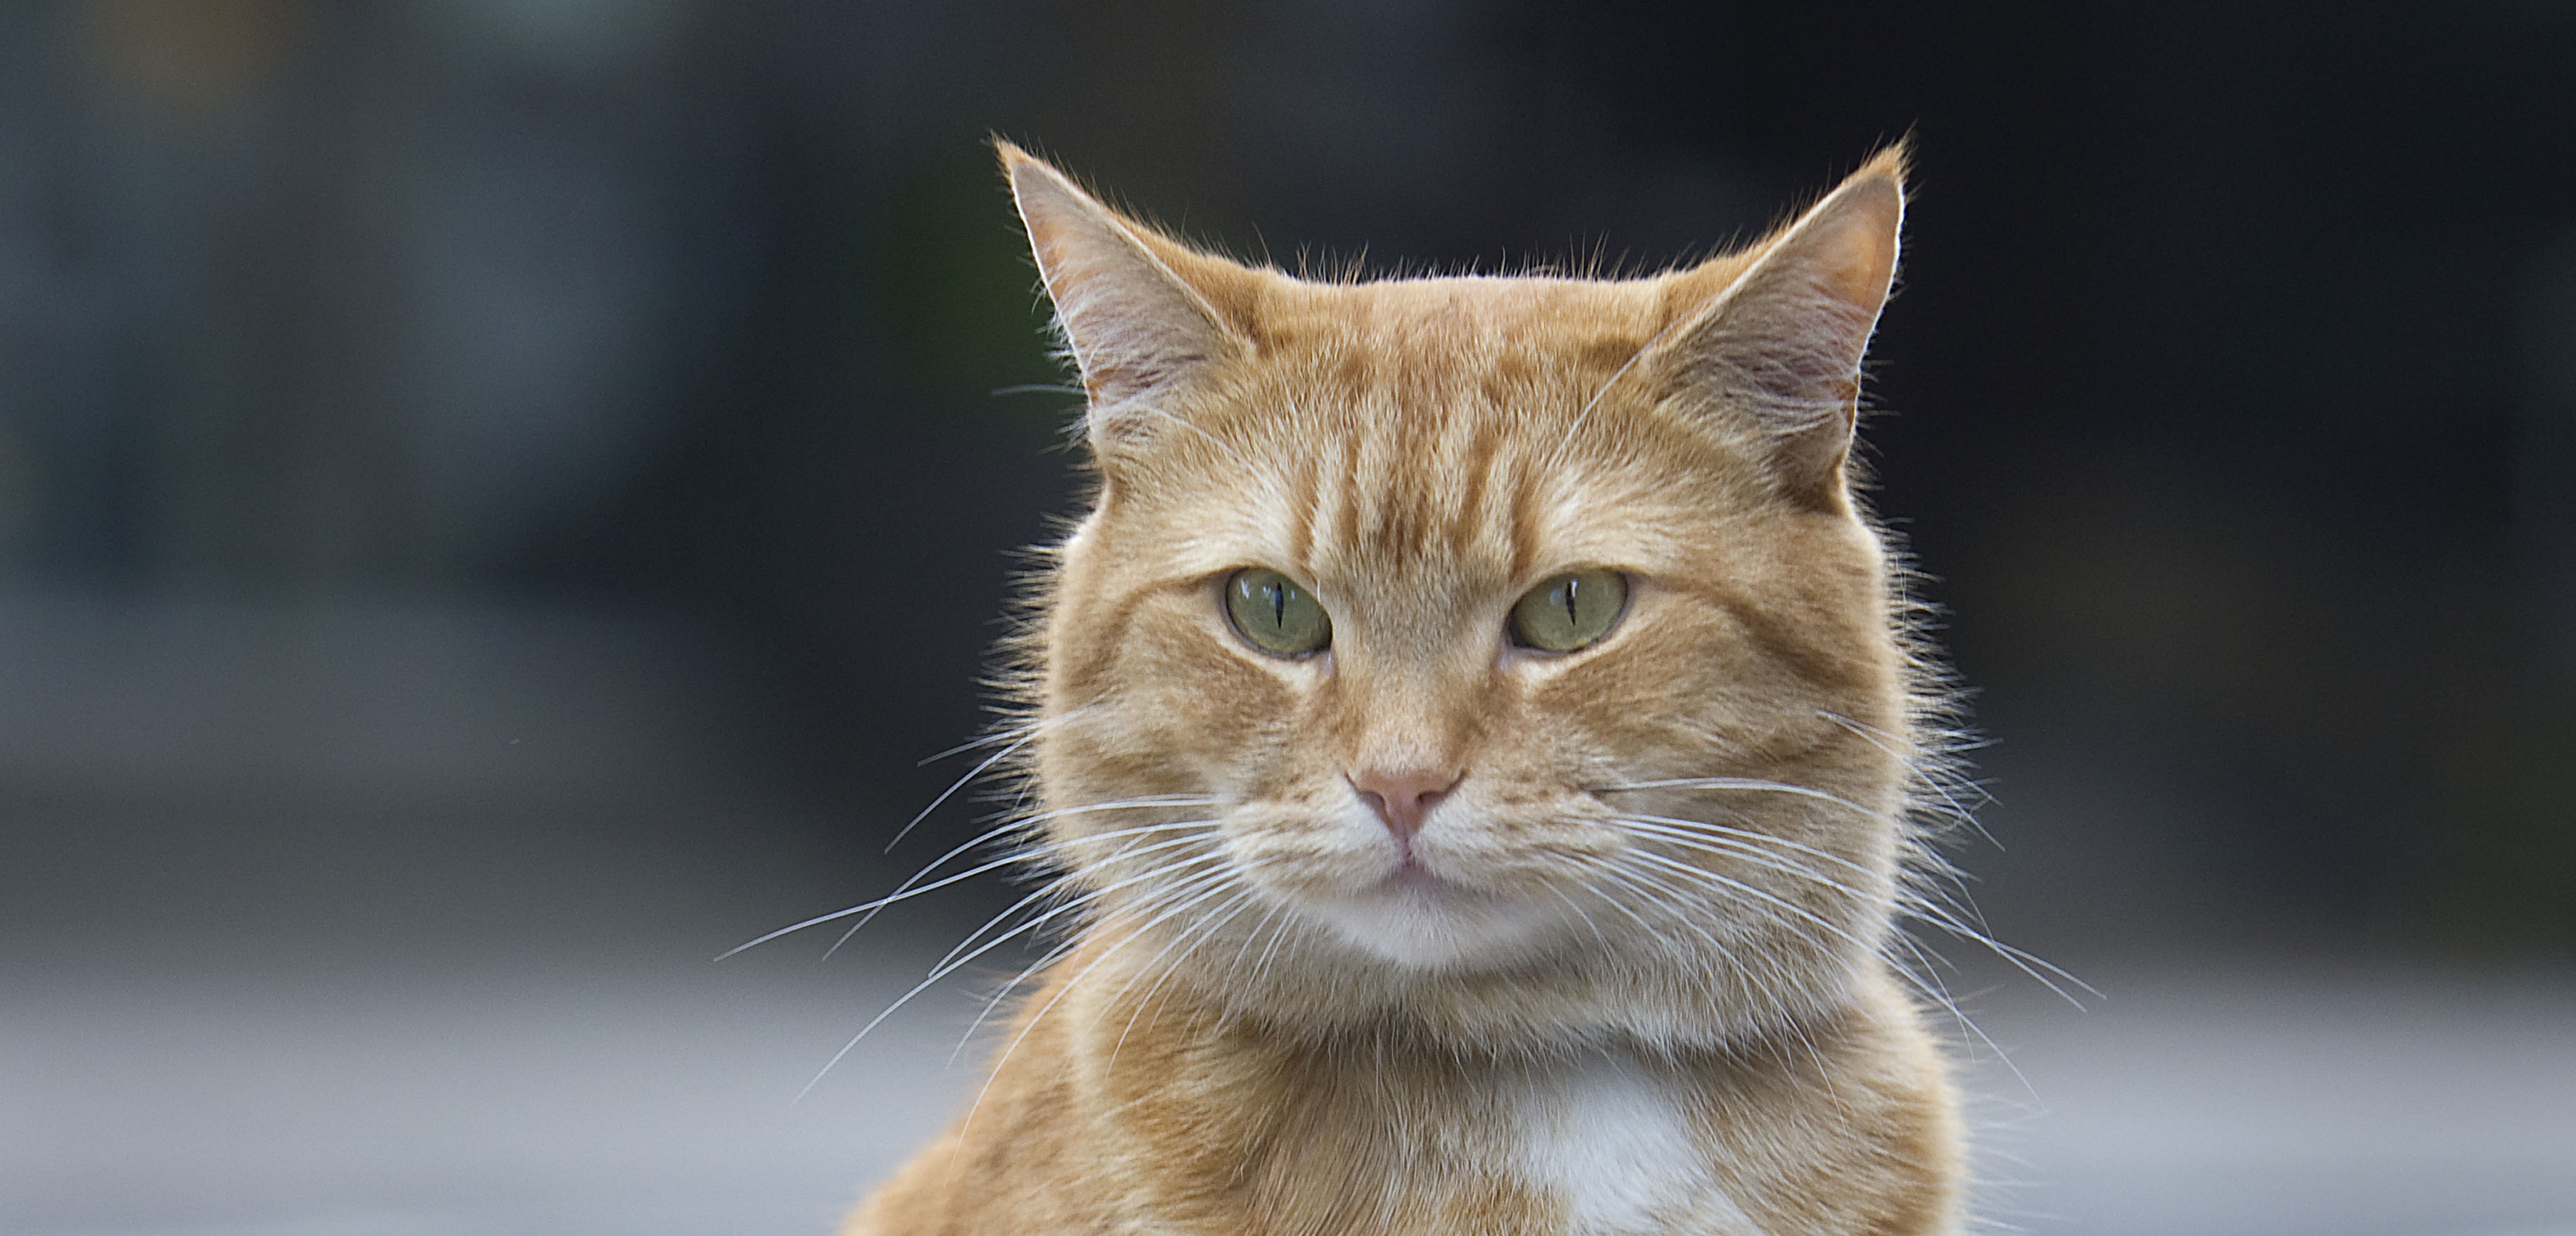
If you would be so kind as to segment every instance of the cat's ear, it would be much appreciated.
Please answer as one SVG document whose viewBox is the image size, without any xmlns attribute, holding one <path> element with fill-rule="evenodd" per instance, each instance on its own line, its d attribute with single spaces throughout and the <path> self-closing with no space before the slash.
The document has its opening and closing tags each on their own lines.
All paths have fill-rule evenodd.
<svg viewBox="0 0 2576 1236">
<path fill-rule="evenodd" d="M 1904 202 L 1904 148 L 1898 145 L 1880 153 L 1799 218 L 1747 253 L 1721 258 L 1673 277 L 1670 293 L 1674 325 L 1644 359 L 1695 412 L 1748 420 L 1780 492 L 1800 501 L 1840 502 L 1856 417 L 1863 354 L 1891 287 L 1897 264 Z"/>
<path fill-rule="evenodd" d="M 996 144 L 1048 294 L 1082 375 L 1089 400 L 1089 431 L 1094 447 L 1104 455 L 1138 443 L 1154 428 L 1144 401 L 1215 362 L 1242 356 L 1251 348 L 1244 329 L 1258 294 L 1255 272 L 1189 249 L 1109 209 L 1045 162 L 998 138 Z"/>
</svg>

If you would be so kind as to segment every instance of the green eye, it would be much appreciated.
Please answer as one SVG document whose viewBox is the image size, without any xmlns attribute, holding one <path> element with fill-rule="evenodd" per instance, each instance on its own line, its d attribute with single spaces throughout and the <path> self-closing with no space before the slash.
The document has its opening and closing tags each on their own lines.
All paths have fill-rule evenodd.
<svg viewBox="0 0 2576 1236">
<path fill-rule="evenodd" d="M 1594 569 L 1563 574 L 1544 581 L 1515 604 L 1508 621 L 1511 636 L 1518 645 L 1554 652 L 1568 652 L 1588 646 L 1605 637 L 1623 612 L 1629 591 L 1626 578 L 1617 571 Z"/>
<path fill-rule="evenodd" d="M 1257 648 L 1282 656 L 1305 656 L 1330 646 L 1332 622 L 1311 594 L 1279 572 L 1263 568 L 1246 568 L 1231 575 L 1224 584 L 1225 602 L 1229 616 L 1240 633 Z"/>
</svg>

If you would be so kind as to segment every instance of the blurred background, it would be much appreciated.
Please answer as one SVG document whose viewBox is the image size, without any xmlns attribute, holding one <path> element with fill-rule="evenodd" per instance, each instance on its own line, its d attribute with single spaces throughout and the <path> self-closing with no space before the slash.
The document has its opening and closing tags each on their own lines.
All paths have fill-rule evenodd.
<svg viewBox="0 0 2576 1236">
<path fill-rule="evenodd" d="M 881 892 L 979 829 L 962 793 L 889 854 L 887 839 L 972 764 L 925 760 L 978 731 L 980 674 L 1017 558 L 1076 489 L 1041 303 L 984 136 L 1019 139 L 1182 233 L 1252 258 L 1483 271 L 1598 257 L 1649 269 L 1756 232 L 1892 138 L 1913 134 L 1919 175 L 1904 282 L 1875 347 L 1877 502 L 1917 555 L 1984 733 L 1985 829 L 1957 849 L 1995 933 L 2092 981 L 2083 1012 L 1962 944 L 1945 979 L 1969 1007 L 1992 1226 L 2028 1232 L 2485 1236 L 2576 1230 L 2576 4 L 1668 2 L 821 0 L 29 0 L 0 7 L 0 1232 L 9 1236 L 815 1233 L 972 1092 L 972 983 L 927 993 L 795 1100 L 850 1036 L 1013 891 L 981 884 L 912 904 L 824 963 L 828 931 L 708 964 L 733 943 Z"/>
</svg>

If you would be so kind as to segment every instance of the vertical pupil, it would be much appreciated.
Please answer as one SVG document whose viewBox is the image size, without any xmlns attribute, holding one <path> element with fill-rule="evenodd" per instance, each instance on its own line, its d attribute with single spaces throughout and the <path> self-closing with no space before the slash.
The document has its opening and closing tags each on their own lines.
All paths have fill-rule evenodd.
<svg viewBox="0 0 2576 1236">
<path fill-rule="evenodd" d="M 1282 583 L 1266 584 L 1264 590 L 1268 595 L 1274 614 L 1274 627 L 1284 631 L 1284 615 L 1287 592 L 1286 586 Z"/>
<path fill-rule="evenodd" d="M 1563 591 L 1564 607 L 1570 627 L 1579 632 L 1580 622 L 1578 614 L 1577 591 L 1580 585 L 1579 580 L 1569 579 L 1564 586 Z"/>
</svg>

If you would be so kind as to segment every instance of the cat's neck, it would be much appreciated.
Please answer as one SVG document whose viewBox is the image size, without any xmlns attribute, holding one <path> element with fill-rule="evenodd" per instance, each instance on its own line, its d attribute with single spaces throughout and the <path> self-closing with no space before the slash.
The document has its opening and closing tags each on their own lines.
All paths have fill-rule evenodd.
<svg viewBox="0 0 2576 1236">
<path fill-rule="evenodd" d="M 1229 984 L 1226 972 L 1167 966 L 1154 960 L 1157 949 L 1104 929 L 1056 965 L 1027 1007 L 1031 1014 L 1105 1031 L 1120 1041 L 1148 1034 L 1227 1042 L 1260 1042 L 1341 1059 L 1435 1058 L 1512 1069 L 1543 1061 L 1572 1062 L 1611 1053 L 1644 1059 L 1769 1058 L 1829 1036 L 1861 1005 L 1896 987 L 1883 961 L 1872 955 L 1855 958 L 1832 979 L 1789 988 L 1713 992 L 1704 985 L 1573 963 L 1542 963 L 1488 972 L 1422 974 L 1365 958 L 1304 956 L 1271 969 L 1260 984 Z"/>
<path fill-rule="evenodd" d="M 1834 1147 L 1773 1157 L 1862 1102 L 1871 1124 L 1927 1140 L 1926 1164 L 1948 1153 L 1920 1111 L 1923 1096 L 1851 1089 L 1850 1078 L 1875 1075 L 1897 1054 L 1935 1068 L 1927 1046 L 1909 1038 L 1911 1011 L 1885 975 L 1864 976 L 1843 1008 L 1779 1032 L 1734 1043 L 1676 1047 L 1629 1035 L 1565 1036 L 1541 1050 L 1471 1043 L 1403 1018 L 1321 1032 L 1314 1024 L 1243 1016 L 1186 987 L 1106 986 L 1086 996 L 1078 965 L 1042 991 L 1023 1018 L 1038 1059 L 1056 1059 L 1113 1136 L 1127 1136 L 1176 1195 L 1248 1192 L 1291 1207 L 1320 1206 L 1316 1193 L 1350 1193 L 1357 1213 L 1442 1213 L 1450 1182 L 1507 1179 L 1536 1215 L 1556 1216 L 1513 1229 L 1609 1234 L 1677 1229 L 1731 1234 L 1780 1230 L 1746 1216 L 1784 1213 L 1815 1185 L 1802 1174 Z"/>
</svg>

